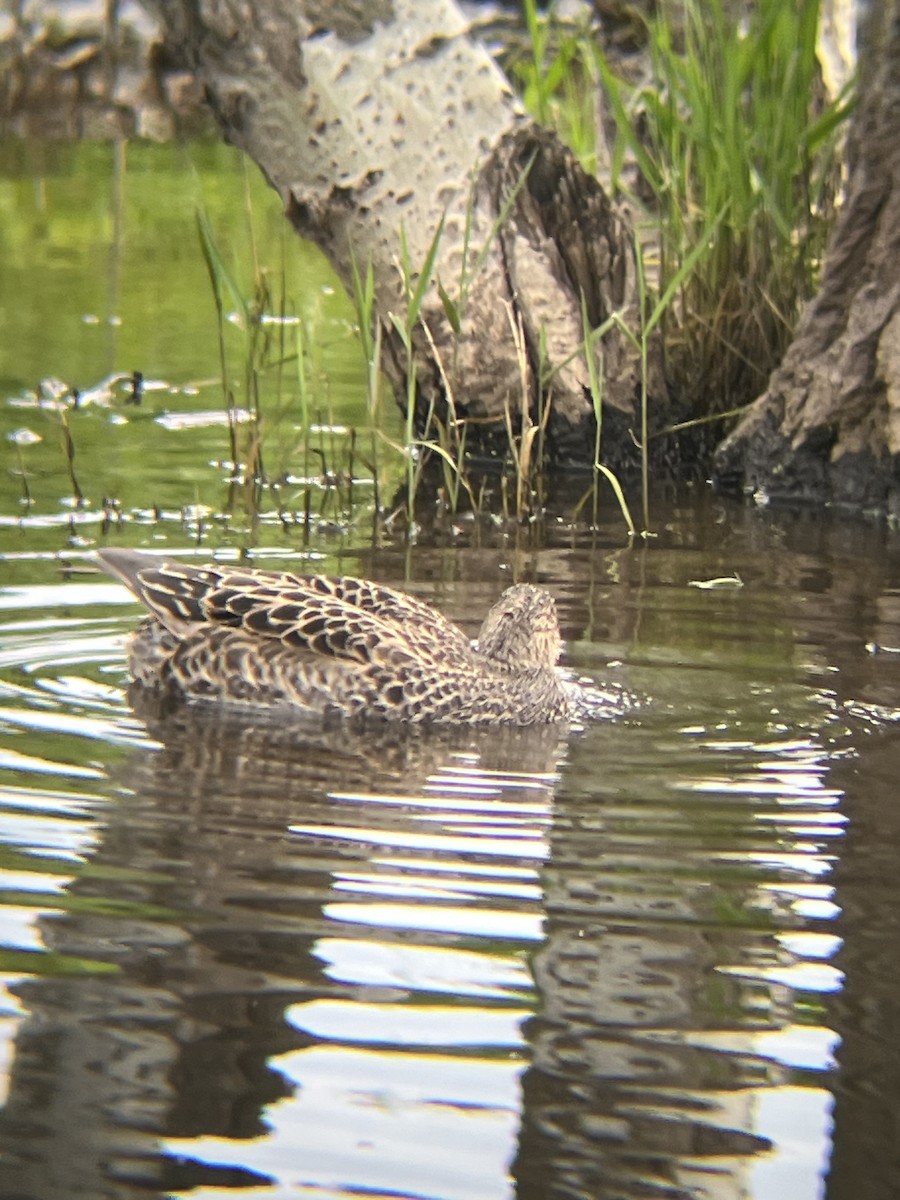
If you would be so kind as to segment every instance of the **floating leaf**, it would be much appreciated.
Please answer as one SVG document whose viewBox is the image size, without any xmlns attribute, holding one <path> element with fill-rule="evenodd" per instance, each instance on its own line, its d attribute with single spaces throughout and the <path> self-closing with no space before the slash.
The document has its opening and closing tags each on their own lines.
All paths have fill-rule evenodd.
<svg viewBox="0 0 900 1200">
<path fill-rule="evenodd" d="M 744 586 L 743 582 L 736 572 L 733 576 L 717 577 L 706 580 L 693 580 L 688 582 L 688 586 L 706 590 L 719 589 L 738 589 Z"/>
</svg>

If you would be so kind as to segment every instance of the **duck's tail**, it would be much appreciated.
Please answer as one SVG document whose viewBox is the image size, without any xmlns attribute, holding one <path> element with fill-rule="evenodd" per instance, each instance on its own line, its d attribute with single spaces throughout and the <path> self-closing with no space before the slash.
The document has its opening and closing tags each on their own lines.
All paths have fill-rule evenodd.
<svg viewBox="0 0 900 1200">
<path fill-rule="evenodd" d="M 96 551 L 96 557 L 103 570 L 124 584 L 139 599 L 143 599 L 143 587 L 139 577 L 140 571 L 159 565 L 159 560 L 153 555 L 146 552 L 122 548 L 103 548 Z"/>
</svg>

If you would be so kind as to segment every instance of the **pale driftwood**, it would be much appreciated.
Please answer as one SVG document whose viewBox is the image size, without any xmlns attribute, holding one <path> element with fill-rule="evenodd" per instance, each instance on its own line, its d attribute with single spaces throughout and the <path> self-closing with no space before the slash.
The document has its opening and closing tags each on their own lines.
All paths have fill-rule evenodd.
<svg viewBox="0 0 900 1200">
<path fill-rule="evenodd" d="M 477 419 L 468 445 L 493 431 L 505 443 L 504 409 L 519 414 L 523 382 L 511 319 L 525 334 L 529 403 L 537 403 L 536 373 L 542 350 L 552 374 L 550 436 L 561 456 L 588 462 L 594 451 L 587 368 L 582 356 L 582 294 L 594 328 L 616 311 L 632 330 L 638 326 L 632 233 L 594 178 L 585 174 L 564 145 L 527 118 L 486 49 L 469 36 L 466 22 L 452 0 L 329 0 L 156 0 L 170 49 L 201 81 L 226 136 L 256 161 L 280 196 L 296 231 L 320 245 L 349 290 L 355 263 L 374 268 L 376 311 L 382 326 L 385 366 L 403 399 L 409 362 L 390 315 L 406 318 L 400 267 L 401 228 L 415 269 L 424 265 L 434 233 L 444 220 L 433 276 L 462 310 L 461 331 L 455 334 L 435 282 L 429 287 L 414 339 L 419 424 L 429 410 L 447 416 L 447 383 L 459 415 Z M 612 327 L 602 340 L 606 460 L 618 464 L 636 454 L 632 437 L 640 362 L 621 330 Z M 652 387 L 658 402 L 665 392 L 654 349 Z"/>
<path fill-rule="evenodd" d="M 716 452 L 716 476 L 724 484 L 766 497 L 832 502 L 900 514 L 900 158 L 900 1 L 873 0 L 860 45 L 861 96 L 850 134 L 848 195 L 834 231 L 819 294 L 806 309 L 782 366 L 773 375 L 766 390 Z"/>
</svg>

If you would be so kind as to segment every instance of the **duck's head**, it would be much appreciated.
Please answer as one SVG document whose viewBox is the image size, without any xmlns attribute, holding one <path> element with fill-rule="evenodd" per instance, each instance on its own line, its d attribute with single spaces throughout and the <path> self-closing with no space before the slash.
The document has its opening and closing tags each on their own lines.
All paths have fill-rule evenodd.
<svg viewBox="0 0 900 1200">
<path fill-rule="evenodd" d="M 543 589 L 521 583 L 507 589 L 487 614 L 477 640 L 478 650 L 483 656 L 506 668 L 517 669 L 555 666 L 562 648 L 562 643 L 555 603 L 551 595 Z"/>
</svg>

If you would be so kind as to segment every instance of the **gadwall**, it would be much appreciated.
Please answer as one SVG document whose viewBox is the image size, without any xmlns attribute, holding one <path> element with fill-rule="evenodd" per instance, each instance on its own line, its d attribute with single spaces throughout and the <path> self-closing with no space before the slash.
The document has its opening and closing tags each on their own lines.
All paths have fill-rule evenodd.
<svg viewBox="0 0 900 1200">
<path fill-rule="evenodd" d="M 194 698 L 255 705 L 279 705 L 326 715 L 419 723 L 536 725 L 568 720 L 572 715 L 571 696 L 555 666 L 562 646 L 554 599 L 544 589 L 520 583 L 507 589 L 489 611 L 474 645 L 461 630 L 430 605 L 394 589 L 353 577 L 304 576 L 215 565 L 193 567 L 132 550 L 107 549 L 97 552 L 102 568 L 124 582 L 150 612 L 132 637 L 128 668 L 138 684 Z"/>
</svg>

